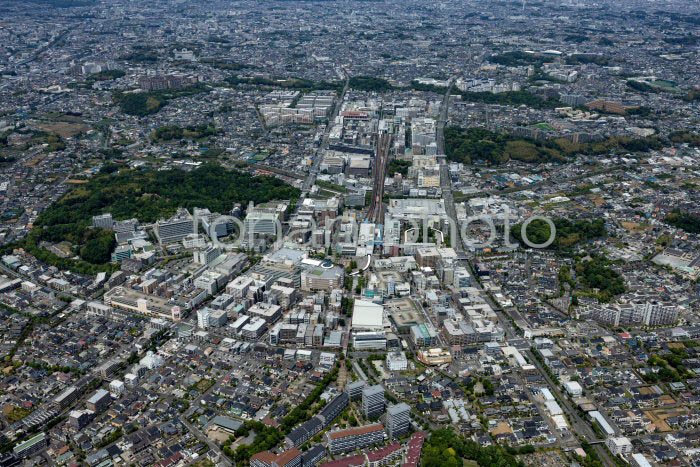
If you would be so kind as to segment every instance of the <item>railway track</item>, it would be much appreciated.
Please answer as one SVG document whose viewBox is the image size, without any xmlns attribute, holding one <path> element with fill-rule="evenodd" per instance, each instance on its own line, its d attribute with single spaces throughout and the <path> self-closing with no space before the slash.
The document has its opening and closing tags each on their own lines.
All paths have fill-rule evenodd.
<svg viewBox="0 0 700 467">
<path fill-rule="evenodd" d="M 383 199 L 384 183 L 386 175 L 390 145 L 391 141 L 391 135 L 387 133 L 378 134 L 377 140 L 375 170 L 375 175 L 373 185 L 373 194 L 371 203 L 368 211 L 367 218 L 371 222 L 383 225 L 385 212 L 383 204 Z"/>
</svg>

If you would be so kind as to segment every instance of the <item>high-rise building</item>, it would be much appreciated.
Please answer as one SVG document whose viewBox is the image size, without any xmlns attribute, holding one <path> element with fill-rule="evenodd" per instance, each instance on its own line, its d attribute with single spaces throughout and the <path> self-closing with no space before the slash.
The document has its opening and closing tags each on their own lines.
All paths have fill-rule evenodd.
<svg viewBox="0 0 700 467">
<path fill-rule="evenodd" d="M 357 380 L 346 385 L 346 392 L 351 400 L 358 399 L 362 397 L 362 392 L 366 385 L 363 380 Z"/>
<path fill-rule="evenodd" d="M 114 380 L 110 383 L 109 387 L 110 393 L 111 393 L 113 397 L 119 397 L 123 394 L 125 390 L 125 383 L 119 380 Z"/>
<path fill-rule="evenodd" d="M 207 307 L 197 310 L 197 317 L 198 327 L 202 329 L 207 329 L 209 326 L 209 319 L 211 315 L 212 310 Z"/>
<path fill-rule="evenodd" d="M 115 248 L 111 255 L 111 262 L 120 262 L 125 259 L 131 257 L 133 249 L 130 245 L 120 245 Z"/>
<path fill-rule="evenodd" d="M 382 385 L 374 385 L 366 387 L 362 390 L 362 410 L 365 417 L 369 419 L 381 416 L 384 411 L 386 403 L 385 400 L 384 389 Z"/>
<path fill-rule="evenodd" d="M 209 247 L 202 249 L 195 250 L 193 254 L 193 259 L 195 263 L 204 265 L 208 265 L 220 256 L 221 252 L 219 248 L 214 246 L 209 246 Z"/>
<path fill-rule="evenodd" d="M 254 317 L 246 324 L 242 327 L 240 333 L 241 337 L 245 340 L 252 341 L 259 339 L 264 333 L 267 329 L 267 324 L 265 320 L 258 317 Z"/>
<path fill-rule="evenodd" d="M 74 410 L 69 413 L 68 422 L 69 425 L 76 430 L 79 430 L 87 426 L 94 416 L 94 412 L 87 410 Z"/>
<path fill-rule="evenodd" d="M 389 436 L 389 439 L 395 439 L 402 436 L 408 432 L 410 424 L 410 408 L 407 404 L 402 402 L 387 408 L 386 424 L 387 432 Z"/>
<path fill-rule="evenodd" d="M 280 220 L 280 216 L 275 212 L 267 212 L 255 211 L 253 212 L 249 212 L 244 221 L 244 227 L 245 235 L 266 235 L 273 236 L 277 234 L 279 224 L 281 227 Z"/>
<path fill-rule="evenodd" d="M 564 103 L 573 107 L 584 106 L 588 100 L 583 95 L 575 94 L 561 94 L 560 101 Z"/>
<path fill-rule="evenodd" d="M 678 308 L 676 304 L 651 301 L 639 300 L 628 303 L 601 307 L 593 310 L 592 315 L 595 320 L 601 322 L 615 326 L 658 326 L 674 324 L 678 318 Z"/>
<path fill-rule="evenodd" d="M 94 411 L 92 412 L 98 413 L 105 409 L 111 402 L 111 398 L 110 393 L 103 389 L 99 389 L 87 400 L 86 405 L 88 409 Z"/>
<path fill-rule="evenodd" d="M 113 227 L 114 222 L 111 213 L 106 213 L 101 215 L 93 216 L 93 227 L 111 230 Z"/>
<path fill-rule="evenodd" d="M 63 391 L 59 394 L 53 399 L 53 404 L 58 408 L 62 410 L 69 406 L 79 397 L 81 393 L 76 386 L 69 386 Z"/>
<path fill-rule="evenodd" d="M 180 242 L 188 235 L 196 232 L 193 218 L 185 208 L 179 208 L 176 215 L 169 219 L 162 219 L 156 222 L 154 231 L 159 243 L 163 244 L 167 243 Z"/>
<path fill-rule="evenodd" d="M 411 339 L 417 347 L 431 347 L 438 344 L 437 332 L 433 326 L 427 323 L 422 323 L 411 326 L 410 331 Z"/>
<path fill-rule="evenodd" d="M 210 327 L 215 328 L 220 328 L 224 326 L 228 320 L 228 314 L 226 310 L 213 310 L 210 315 L 208 321 Z"/>
</svg>

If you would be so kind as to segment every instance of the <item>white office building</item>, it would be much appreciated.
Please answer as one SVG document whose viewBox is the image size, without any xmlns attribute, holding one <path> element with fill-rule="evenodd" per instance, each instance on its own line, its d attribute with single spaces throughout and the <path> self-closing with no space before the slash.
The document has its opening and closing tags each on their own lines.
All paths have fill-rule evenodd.
<svg viewBox="0 0 700 467">
<path fill-rule="evenodd" d="M 197 310 L 197 321 L 199 329 L 207 329 L 209 326 L 209 319 L 211 315 L 212 310 L 206 307 Z"/>
<path fill-rule="evenodd" d="M 632 450 L 632 445 L 630 440 L 626 437 L 611 437 L 605 440 L 606 445 L 613 455 L 618 455 L 630 453 Z"/>
<path fill-rule="evenodd" d="M 181 242 L 187 235 L 196 233 L 194 219 L 186 209 L 181 208 L 177 211 L 176 215 L 169 219 L 162 219 L 156 222 L 154 228 L 154 232 L 160 244 L 177 242 Z"/>
<path fill-rule="evenodd" d="M 125 383 L 119 380 L 114 380 L 110 383 L 109 388 L 111 393 L 113 397 L 117 398 L 121 396 L 124 392 L 125 390 Z"/>
<path fill-rule="evenodd" d="M 408 360 L 403 352 L 390 352 L 387 354 L 386 361 L 387 369 L 390 371 L 404 371 L 408 369 Z"/>
<path fill-rule="evenodd" d="M 373 350 L 386 349 L 387 341 L 386 336 L 384 332 L 357 332 L 353 334 L 353 348 L 356 350 Z"/>
</svg>

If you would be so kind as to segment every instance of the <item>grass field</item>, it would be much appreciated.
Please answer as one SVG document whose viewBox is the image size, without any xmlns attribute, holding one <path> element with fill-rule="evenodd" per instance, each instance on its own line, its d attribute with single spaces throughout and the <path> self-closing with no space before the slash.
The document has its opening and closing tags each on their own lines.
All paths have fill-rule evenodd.
<svg viewBox="0 0 700 467">
<path fill-rule="evenodd" d="M 30 414 L 31 410 L 12 405 L 8 405 L 3 408 L 3 414 L 9 423 L 14 423 L 21 420 Z"/>
<path fill-rule="evenodd" d="M 81 123 L 55 122 L 53 123 L 44 123 L 37 125 L 43 130 L 49 133 L 53 133 L 65 138 L 72 137 L 78 134 L 87 132 L 91 126 Z"/>
<path fill-rule="evenodd" d="M 541 123 L 537 123 L 533 125 L 532 126 L 539 129 L 546 130 L 548 131 L 553 129 L 549 124 L 542 122 Z"/>
<path fill-rule="evenodd" d="M 685 414 L 687 413 L 687 409 L 683 408 L 672 408 L 670 409 L 658 409 L 646 411 L 644 412 L 648 417 L 657 427 L 658 431 L 663 432 L 667 432 L 673 430 L 666 421 L 667 418 L 674 416 Z"/>
<path fill-rule="evenodd" d="M 625 229 L 631 233 L 641 233 L 649 229 L 650 227 L 649 225 L 635 222 L 621 222 L 621 224 Z"/>
</svg>

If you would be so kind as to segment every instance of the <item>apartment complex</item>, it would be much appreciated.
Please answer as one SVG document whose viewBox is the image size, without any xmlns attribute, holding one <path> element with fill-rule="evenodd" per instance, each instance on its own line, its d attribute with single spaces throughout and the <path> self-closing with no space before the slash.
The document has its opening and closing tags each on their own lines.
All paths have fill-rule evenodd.
<svg viewBox="0 0 700 467">
<path fill-rule="evenodd" d="M 634 302 L 617 305 L 619 304 L 597 308 L 593 310 L 593 317 L 596 321 L 614 326 L 661 326 L 674 324 L 678 318 L 678 308 L 676 304 L 669 303 L 646 301 L 632 301 Z"/>
<path fill-rule="evenodd" d="M 363 380 L 358 380 L 347 384 L 345 388 L 350 400 L 354 400 L 358 399 L 362 397 L 362 392 L 366 384 Z"/>
<path fill-rule="evenodd" d="M 372 418 L 381 416 L 384 412 L 386 403 L 385 398 L 384 389 L 382 385 L 374 385 L 366 387 L 362 390 L 362 411 L 366 418 Z"/>
<path fill-rule="evenodd" d="M 250 462 L 251 467 L 300 467 L 302 464 L 302 453 L 295 447 L 276 455 L 269 451 L 260 452 L 251 457 Z"/>
<path fill-rule="evenodd" d="M 335 454 L 361 449 L 384 442 L 384 427 L 381 423 L 343 430 L 333 431 L 326 434 L 329 452 Z"/>
<path fill-rule="evenodd" d="M 396 439 L 402 436 L 408 432 L 410 427 L 410 406 L 403 402 L 389 407 L 388 406 L 386 418 L 386 426 L 389 439 Z"/>
</svg>

